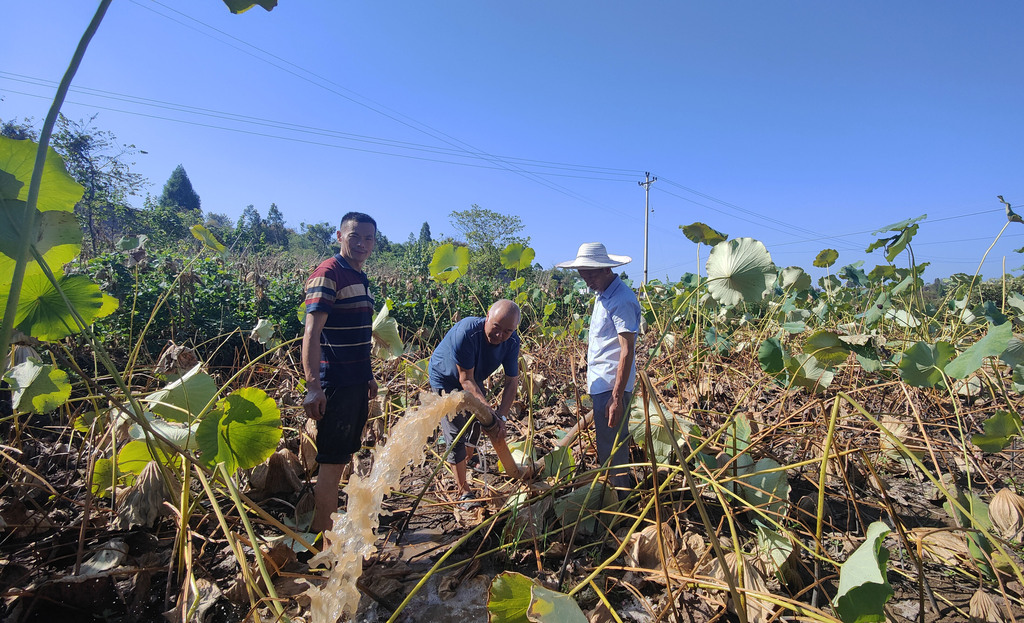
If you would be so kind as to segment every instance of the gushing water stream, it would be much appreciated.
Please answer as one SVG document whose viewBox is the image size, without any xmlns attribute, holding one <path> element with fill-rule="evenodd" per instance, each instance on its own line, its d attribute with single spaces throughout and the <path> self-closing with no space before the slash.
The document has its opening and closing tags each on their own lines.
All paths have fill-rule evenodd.
<svg viewBox="0 0 1024 623">
<path fill-rule="evenodd" d="M 307 593 L 311 598 L 312 623 L 335 623 L 345 612 L 350 618 L 356 613 L 360 597 L 356 582 L 361 575 L 363 559 L 374 553 L 379 516 L 384 497 L 399 484 L 404 470 L 409 466 L 422 464 L 425 454 L 425 442 L 444 416 L 462 409 L 475 410 L 483 405 L 466 392 L 455 392 L 442 396 L 426 393 L 420 395 L 421 406 L 409 409 L 392 428 L 385 446 L 375 448 L 373 466 L 368 476 L 363 478 L 353 473 L 345 490 L 348 496 L 347 512 L 333 514 L 334 529 L 326 532 L 327 547 L 309 562 L 312 567 L 321 562 L 333 564 L 325 585 L 320 589 L 313 587 Z"/>
</svg>

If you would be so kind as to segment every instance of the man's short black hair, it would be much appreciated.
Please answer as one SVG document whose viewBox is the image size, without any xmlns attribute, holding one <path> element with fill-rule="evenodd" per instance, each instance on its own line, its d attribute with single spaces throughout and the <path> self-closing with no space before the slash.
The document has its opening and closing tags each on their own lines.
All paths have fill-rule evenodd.
<svg viewBox="0 0 1024 623">
<path fill-rule="evenodd" d="M 372 224 L 376 232 L 377 228 L 376 221 L 370 216 L 364 213 L 358 212 L 348 212 L 342 217 L 339 228 L 343 227 L 344 223 L 350 221 L 354 221 L 357 223 L 365 223 Z"/>
</svg>

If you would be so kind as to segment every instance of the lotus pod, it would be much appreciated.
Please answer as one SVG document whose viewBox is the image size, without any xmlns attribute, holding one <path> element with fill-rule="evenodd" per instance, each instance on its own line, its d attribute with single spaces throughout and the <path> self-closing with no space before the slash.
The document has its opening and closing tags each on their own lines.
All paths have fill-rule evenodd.
<svg viewBox="0 0 1024 623">
<path fill-rule="evenodd" d="M 1005 619 L 1002 612 L 992 597 L 982 589 L 979 588 L 970 600 L 969 611 L 969 623 L 1003 623 Z"/>
<path fill-rule="evenodd" d="M 1002 537 L 1012 541 L 1020 541 L 1024 533 L 1024 497 L 1017 494 L 1009 488 L 1003 488 L 994 495 L 989 506 L 989 516 Z"/>
<path fill-rule="evenodd" d="M 133 485 L 119 492 L 118 499 L 119 504 L 117 514 L 116 527 L 120 529 L 129 529 L 134 525 L 146 527 L 151 527 L 161 512 L 165 500 L 170 500 L 158 465 L 155 461 L 150 461 L 142 470 Z"/>
</svg>

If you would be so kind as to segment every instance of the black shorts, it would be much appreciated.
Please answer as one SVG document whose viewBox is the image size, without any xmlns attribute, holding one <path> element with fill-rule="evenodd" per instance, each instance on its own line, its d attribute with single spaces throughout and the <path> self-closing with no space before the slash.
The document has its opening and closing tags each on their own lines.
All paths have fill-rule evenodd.
<svg viewBox="0 0 1024 623">
<path fill-rule="evenodd" d="M 454 464 L 465 460 L 467 456 L 466 447 L 467 442 L 473 446 L 478 445 L 481 432 L 481 427 L 478 421 L 474 420 L 471 426 L 458 442 L 454 444 L 448 457 L 448 462 Z M 471 413 L 463 411 L 458 413 L 450 418 L 446 416 L 440 419 L 440 426 L 446 442 L 450 444 L 456 439 L 471 416 Z M 433 387 L 433 392 L 439 394 L 446 393 Z"/>
<path fill-rule="evenodd" d="M 317 434 L 316 439 L 317 449 L 316 462 L 326 464 L 343 464 L 348 462 L 353 454 L 357 453 L 362 448 L 362 431 L 368 419 L 369 411 L 368 383 L 339 387 L 328 387 L 324 389 L 327 401 L 324 417 L 317 422 Z"/>
</svg>

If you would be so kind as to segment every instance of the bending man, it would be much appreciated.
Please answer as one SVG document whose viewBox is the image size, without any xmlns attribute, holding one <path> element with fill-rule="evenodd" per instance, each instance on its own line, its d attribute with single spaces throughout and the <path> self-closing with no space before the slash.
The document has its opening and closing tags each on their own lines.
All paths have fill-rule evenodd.
<svg viewBox="0 0 1024 623">
<path fill-rule="evenodd" d="M 432 389 L 437 393 L 464 390 L 488 404 L 482 382 L 501 366 L 505 377 L 499 404 L 496 411 L 499 428 L 487 434 L 504 437 L 505 423 L 518 389 L 518 363 L 520 340 L 516 330 L 520 320 L 520 308 L 510 300 L 502 299 L 492 304 L 486 317 L 469 317 L 459 321 L 449 330 L 430 358 L 429 376 Z M 466 441 L 475 446 L 480 434 L 480 426 L 475 420 L 469 430 L 452 448 L 448 459 L 454 466 L 458 494 L 462 500 L 470 500 L 476 497 L 468 485 L 466 462 L 472 451 L 467 451 Z M 446 440 L 451 444 L 469 420 L 469 413 L 460 413 L 453 417 L 441 419 L 441 427 Z"/>
</svg>

